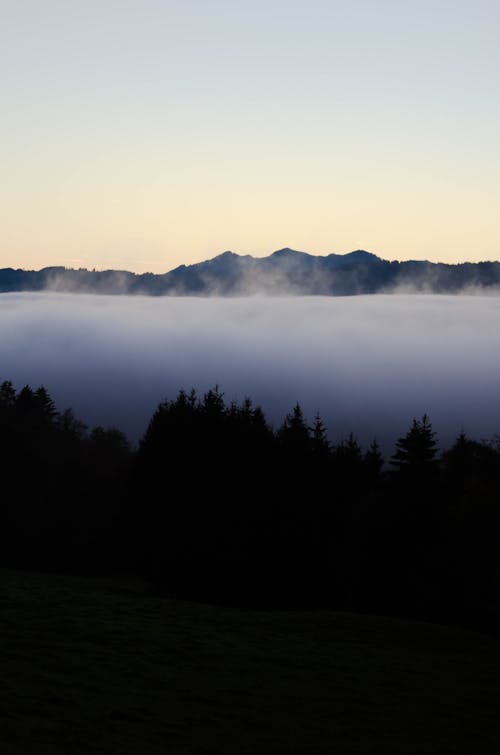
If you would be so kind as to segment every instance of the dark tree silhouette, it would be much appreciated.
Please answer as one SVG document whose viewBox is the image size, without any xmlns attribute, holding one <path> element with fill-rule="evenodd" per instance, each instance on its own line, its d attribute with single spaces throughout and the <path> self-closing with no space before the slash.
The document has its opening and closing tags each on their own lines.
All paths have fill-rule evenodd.
<svg viewBox="0 0 500 755">
<path fill-rule="evenodd" d="M 414 419 L 411 427 L 407 434 L 396 441 L 396 450 L 390 460 L 390 464 L 394 466 L 398 471 L 408 473 L 415 477 L 428 472 L 436 468 L 436 435 L 426 414 L 425 413 L 420 421 Z"/>
<path fill-rule="evenodd" d="M 302 409 L 299 403 L 297 402 L 291 413 L 287 414 L 283 423 L 278 430 L 277 437 L 282 448 L 287 454 L 306 456 L 311 450 L 311 439 L 310 432 L 304 417 Z"/>
<path fill-rule="evenodd" d="M 16 398 L 16 392 L 11 381 L 4 381 L 0 386 L 0 407 L 7 409 L 11 409 L 14 405 Z"/>
<path fill-rule="evenodd" d="M 75 417 L 72 409 L 68 408 L 57 416 L 57 424 L 61 433 L 69 439 L 77 441 L 82 440 L 85 436 L 87 429 L 88 429 L 86 425 Z"/>
<path fill-rule="evenodd" d="M 118 429 L 97 427 L 90 431 L 69 410 L 59 412 L 46 388 L 16 390 L 8 380 L 0 384 L 0 562 L 6 566 L 106 574 L 117 570 L 149 577 L 163 592 L 182 598 L 269 607 L 318 607 L 384 613 L 443 621 L 500 631 L 500 558 L 496 536 L 500 528 L 500 445 L 497 440 L 477 442 L 462 433 L 451 448 L 438 456 L 435 433 L 426 414 L 397 441 L 389 473 L 375 440 L 365 452 L 352 434 L 332 447 L 319 414 L 310 428 L 298 403 L 274 432 L 261 409 L 249 399 L 227 405 L 217 385 L 202 396 L 181 390 L 175 399 L 162 401 L 153 415 L 137 451 L 131 451 L 124 435 Z"/>
<path fill-rule="evenodd" d="M 361 447 L 352 433 L 350 433 L 348 437 L 337 445 L 334 450 L 334 456 L 338 465 L 349 472 L 355 472 L 361 467 L 363 456 Z"/>
<path fill-rule="evenodd" d="M 331 454 L 331 445 L 328 439 L 326 428 L 319 414 L 317 412 L 314 423 L 310 431 L 311 443 L 311 449 L 314 456 L 320 458 L 325 459 Z"/>
<path fill-rule="evenodd" d="M 363 458 L 363 463 L 368 480 L 372 483 L 379 480 L 384 464 L 384 459 L 379 446 L 378 442 L 374 439 L 370 446 L 366 451 Z"/>
<path fill-rule="evenodd" d="M 54 402 L 44 386 L 40 386 L 35 393 L 35 397 L 42 414 L 45 416 L 48 422 L 53 422 L 57 418 L 58 414 Z"/>
</svg>

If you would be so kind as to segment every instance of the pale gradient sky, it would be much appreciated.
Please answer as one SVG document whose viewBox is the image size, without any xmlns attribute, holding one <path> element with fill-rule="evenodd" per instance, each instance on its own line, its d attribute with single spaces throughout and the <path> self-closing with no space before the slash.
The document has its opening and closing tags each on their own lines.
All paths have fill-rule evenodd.
<svg viewBox="0 0 500 755">
<path fill-rule="evenodd" d="M 500 258 L 500 0 L 308 0 L 98 0 L 0 0 L 0 166 L 0 266 L 36 268 L 52 264 L 159 272 L 210 257 L 225 250 L 263 255 L 284 246 L 322 254 L 364 248 L 388 259 L 475 260 Z"/>
</svg>

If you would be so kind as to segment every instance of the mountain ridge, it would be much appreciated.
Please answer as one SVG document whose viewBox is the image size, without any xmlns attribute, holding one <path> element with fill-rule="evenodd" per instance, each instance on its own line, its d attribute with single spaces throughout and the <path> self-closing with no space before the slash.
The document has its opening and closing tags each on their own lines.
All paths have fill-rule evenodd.
<svg viewBox="0 0 500 755">
<path fill-rule="evenodd" d="M 500 293 L 500 261 L 469 262 L 453 264 L 423 260 L 389 261 L 361 248 L 345 254 L 315 255 L 285 247 L 263 257 L 254 257 L 250 254 L 240 255 L 228 250 L 202 262 L 180 265 L 165 273 L 146 273 L 138 274 L 124 270 L 95 270 L 66 268 L 62 266 L 48 266 L 37 271 L 9 268 L 0 269 L 0 293 L 27 291 L 55 291 L 77 293 L 199 296 L 300 295 L 344 296 L 349 295 L 403 292 L 413 293 Z"/>
</svg>

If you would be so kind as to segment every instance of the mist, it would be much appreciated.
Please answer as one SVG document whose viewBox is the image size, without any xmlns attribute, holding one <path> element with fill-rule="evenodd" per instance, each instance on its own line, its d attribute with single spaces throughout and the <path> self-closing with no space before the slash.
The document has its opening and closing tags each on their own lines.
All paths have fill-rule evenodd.
<svg viewBox="0 0 500 755">
<path fill-rule="evenodd" d="M 428 413 L 442 447 L 449 446 L 462 429 L 475 439 L 490 438 L 500 431 L 500 299 L 493 297 L 413 295 L 385 295 L 345 297 L 219 298 L 72 295 L 56 293 L 20 293 L 0 295 L 0 380 L 13 380 L 15 387 L 46 385 L 60 411 L 68 406 L 88 425 L 114 426 L 123 430 L 134 444 L 140 439 L 157 404 L 165 398 L 174 398 L 180 388 L 194 388 L 201 394 L 218 383 L 227 402 L 250 396 L 276 427 L 298 400 L 310 422 L 319 411 L 334 443 L 353 433 L 364 446 L 376 436 L 386 454 L 391 452 L 395 439 L 406 432 L 413 418 Z"/>
</svg>

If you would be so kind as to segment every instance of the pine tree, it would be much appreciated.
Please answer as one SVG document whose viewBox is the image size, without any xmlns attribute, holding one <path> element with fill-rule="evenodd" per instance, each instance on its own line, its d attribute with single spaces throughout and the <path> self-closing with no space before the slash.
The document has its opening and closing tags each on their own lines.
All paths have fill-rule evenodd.
<svg viewBox="0 0 500 755">
<path fill-rule="evenodd" d="M 368 479 L 372 482 L 376 481 L 380 476 L 384 463 L 384 459 L 380 449 L 380 447 L 375 438 L 364 455 L 363 462 Z"/>
<path fill-rule="evenodd" d="M 0 406 L 6 409 L 10 409 L 14 406 L 16 399 L 16 392 L 11 381 L 4 381 L 0 386 Z"/>
<path fill-rule="evenodd" d="M 282 448 L 285 452 L 295 456 L 296 455 L 307 454 L 311 447 L 311 443 L 310 432 L 305 420 L 300 404 L 297 402 L 293 409 L 292 413 L 287 414 L 284 422 L 278 430 L 277 437 Z"/>
<path fill-rule="evenodd" d="M 36 390 L 35 395 L 36 401 L 41 412 L 45 419 L 52 423 L 56 420 L 58 413 L 54 403 L 48 392 L 44 386 L 41 386 Z"/>
<path fill-rule="evenodd" d="M 406 435 L 398 439 L 396 443 L 396 450 L 390 460 L 390 464 L 400 472 L 418 474 L 432 471 L 436 466 L 436 434 L 433 429 L 428 417 L 425 413 L 419 422 L 414 418 L 410 429 Z"/>
<path fill-rule="evenodd" d="M 315 456 L 324 458 L 329 456 L 331 450 L 330 443 L 327 437 L 326 428 L 318 412 L 315 418 L 314 426 L 311 429 L 311 441 L 312 451 Z"/>
</svg>

